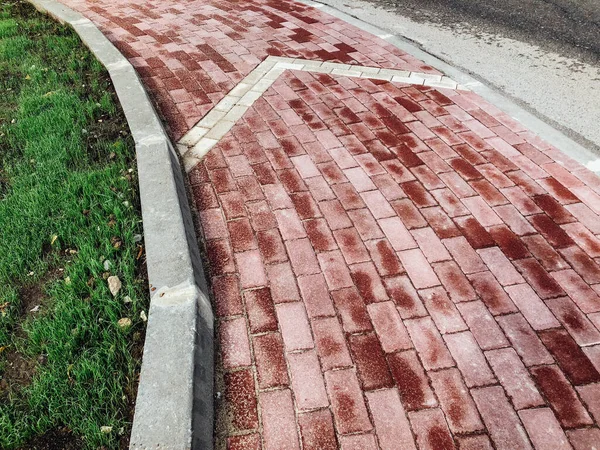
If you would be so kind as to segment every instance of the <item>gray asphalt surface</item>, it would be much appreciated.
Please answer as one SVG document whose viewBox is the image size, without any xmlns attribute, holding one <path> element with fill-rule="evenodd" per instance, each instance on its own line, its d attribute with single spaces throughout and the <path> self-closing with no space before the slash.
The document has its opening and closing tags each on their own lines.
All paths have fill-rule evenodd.
<svg viewBox="0 0 600 450">
<path fill-rule="evenodd" d="M 600 0 L 316 0 L 377 26 L 392 34 L 403 36 L 429 53 L 470 74 L 487 85 L 500 91 L 531 112 L 587 148 L 600 154 Z"/>
<path fill-rule="evenodd" d="M 369 0 L 372 4 L 393 8 L 400 14 L 418 21 L 426 21 L 450 26 L 467 22 L 475 30 L 498 33 L 502 35 L 538 45 L 542 48 L 593 63 L 600 61 L 600 0 L 422 0 Z"/>
</svg>

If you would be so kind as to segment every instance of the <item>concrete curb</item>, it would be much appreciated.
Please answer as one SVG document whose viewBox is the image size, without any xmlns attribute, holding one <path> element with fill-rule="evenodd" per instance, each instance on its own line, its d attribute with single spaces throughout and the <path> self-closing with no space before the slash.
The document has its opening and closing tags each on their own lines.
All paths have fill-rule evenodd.
<svg viewBox="0 0 600 450">
<path fill-rule="evenodd" d="M 396 47 L 408 53 L 440 71 L 454 80 L 477 94 L 521 123 L 530 130 L 560 150 L 567 156 L 575 160 L 584 166 L 600 175 L 600 155 L 586 148 L 522 107 L 504 94 L 487 86 L 467 73 L 449 64 L 432 54 L 425 51 L 413 43 L 405 36 L 392 34 L 355 16 L 350 15 L 322 2 L 310 0 L 297 0 L 301 3 L 315 8 L 367 32 L 380 37 Z"/>
<path fill-rule="evenodd" d="M 29 0 L 37 9 L 72 27 L 95 56 L 108 70 L 135 141 L 149 281 L 151 289 L 151 299 L 141 373 L 130 445 L 131 449 L 165 449 L 174 450 L 196 448 L 207 449 L 213 447 L 213 373 L 214 369 L 213 340 L 213 316 L 179 159 L 133 67 L 89 19 L 54 0 Z"/>
</svg>

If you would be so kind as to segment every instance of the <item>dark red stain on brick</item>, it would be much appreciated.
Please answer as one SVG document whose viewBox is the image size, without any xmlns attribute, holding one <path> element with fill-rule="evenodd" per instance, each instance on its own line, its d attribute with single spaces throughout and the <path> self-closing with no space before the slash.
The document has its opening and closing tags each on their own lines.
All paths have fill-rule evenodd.
<svg viewBox="0 0 600 450">
<path fill-rule="evenodd" d="M 287 191 L 291 193 L 302 191 L 306 191 L 307 188 L 304 182 L 295 169 L 291 169 L 287 170 L 283 170 L 279 172 L 279 177 L 281 182 Z"/>
<path fill-rule="evenodd" d="M 245 216 L 246 214 L 245 205 L 243 200 L 239 192 L 235 191 L 230 192 L 225 194 L 220 195 L 219 199 L 220 199 L 225 215 L 228 220 Z"/>
<path fill-rule="evenodd" d="M 418 207 L 420 208 L 437 205 L 437 202 L 433 198 L 424 188 L 420 182 L 416 181 L 409 181 L 411 182 L 402 183 L 401 186 L 404 191 L 407 195 L 414 203 Z"/>
<path fill-rule="evenodd" d="M 220 275 L 229 272 L 235 272 L 235 267 L 233 261 L 233 254 L 228 242 L 225 240 L 211 240 L 206 243 L 206 248 L 209 265 L 212 275 Z"/>
<path fill-rule="evenodd" d="M 252 434 L 243 435 L 237 436 L 231 436 L 227 438 L 227 450 L 261 450 L 261 439 L 259 434 L 254 433 Z"/>
<path fill-rule="evenodd" d="M 339 448 L 336 441 L 335 433 L 329 410 L 322 410 L 298 416 L 298 420 L 302 437 L 303 449 L 308 450 L 335 450 Z"/>
<path fill-rule="evenodd" d="M 490 234 L 506 256 L 511 259 L 521 259 L 530 256 L 529 251 L 519 238 L 507 227 L 504 224 L 490 228 Z"/>
<path fill-rule="evenodd" d="M 244 296 L 250 324 L 251 333 L 261 333 L 269 331 L 277 331 L 277 320 L 274 305 L 271 294 L 270 288 L 263 288 L 244 292 Z"/>
<path fill-rule="evenodd" d="M 386 168 L 395 179 L 400 180 L 405 179 L 411 175 L 407 168 L 398 161 L 391 160 L 386 164 Z"/>
<path fill-rule="evenodd" d="M 430 448 L 438 450 L 451 450 L 455 449 L 454 443 L 447 429 L 436 425 L 431 428 L 428 432 L 427 439 L 429 443 Z"/>
<path fill-rule="evenodd" d="M 425 163 L 405 144 L 401 144 L 393 148 L 393 151 L 404 166 L 410 168 L 422 165 Z"/>
<path fill-rule="evenodd" d="M 539 333 L 541 339 L 545 345 L 557 360 L 559 365 L 569 380 L 575 385 L 587 384 L 600 381 L 600 374 L 595 368 L 579 346 L 564 329 L 543 331 Z"/>
<path fill-rule="evenodd" d="M 398 96 L 399 97 L 394 97 L 395 100 L 407 110 L 412 113 L 420 111 L 424 110 L 423 109 L 419 104 L 409 99 L 409 98 Z"/>
<path fill-rule="evenodd" d="M 332 236 L 327 225 L 326 225 L 324 220 L 319 219 L 317 220 L 309 220 L 304 223 L 306 231 L 313 248 L 317 251 L 325 251 L 330 250 L 336 247 Z"/>
<path fill-rule="evenodd" d="M 297 212 L 301 219 L 305 219 L 314 218 L 320 215 L 318 208 L 310 193 L 306 192 L 303 192 L 290 195 L 292 201 Z"/>
<path fill-rule="evenodd" d="M 356 417 L 355 411 L 356 405 L 354 398 L 350 395 L 342 391 L 335 393 L 335 397 L 337 398 L 338 408 L 336 408 L 340 422 L 345 423 L 352 423 Z"/>
<path fill-rule="evenodd" d="M 432 207 L 421 209 L 421 212 L 432 228 L 440 239 L 462 236 L 460 231 L 440 207 Z"/>
<path fill-rule="evenodd" d="M 348 124 L 361 122 L 360 118 L 353 112 L 347 107 L 343 107 L 339 109 L 335 112 L 338 114 L 345 124 Z"/>
<path fill-rule="evenodd" d="M 516 309 L 513 303 L 494 277 L 490 272 L 483 272 L 469 276 L 472 285 L 475 289 L 492 314 L 496 315 L 515 311 Z"/>
<path fill-rule="evenodd" d="M 254 378 L 251 370 L 241 370 L 241 371 L 226 373 L 224 377 L 226 388 L 226 400 L 228 407 L 229 418 L 230 422 L 235 429 L 240 431 L 245 430 L 252 430 L 258 428 L 258 423 L 257 404 L 255 391 Z"/>
<path fill-rule="evenodd" d="M 354 283 L 362 297 L 367 303 L 372 303 L 377 301 L 377 298 L 373 294 L 373 281 L 370 274 L 364 271 L 360 270 L 356 270 L 351 272 L 351 276 L 354 282 Z"/>
<path fill-rule="evenodd" d="M 364 143 L 369 152 L 380 162 L 395 159 L 395 155 L 389 150 L 378 140 L 372 140 L 372 141 Z"/>
<path fill-rule="evenodd" d="M 249 250 L 255 247 L 254 233 L 247 218 L 237 220 L 228 222 L 228 227 L 230 235 L 230 241 L 235 252 Z"/>
<path fill-rule="evenodd" d="M 483 157 L 468 144 L 461 144 L 453 146 L 453 149 L 467 161 L 472 165 L 483 164 L 487 162 Z M 478 177 L 481 178 L 481 173 L 477 169 L 473 168 L 473 169 L 477 170 Z"/>
<path fill-rule="evenodd" d="M 350 347 L 357 369 L 358 374 L 363 390 L 369 390 L 393 387 L 393 381 L 388 369 L 384 354 L 378 339 L 374 333 L 360 335 L 352 335 L 348 337 Z"/>
<path fill-rule="evenodd" d="M 389 148 L 397 146 L 403 144 L 400 140 L 396 135 L 389 131 L 385 130 L 376 130 L 375 134 L 382 144 Z"/>
<path fill-rule="evenodd" d="M 545 178 L 546 187 L 549 191 L 559 198 L 562 203 L 571 203 L 580 201 L 578 197 L 576 196 L 567 188 L 561 183 L 553 177 Z"/>
<path fill-rule="evenodd" d="M 392 248 L 386 240 L 377 241 L 376 248 L 381 258 L 381 262 L 385 271 L 385 275 L 391 275 L 396 274 L 402 271 L 402 267 L 400 263 L 398 258 Z"/>
<path fill-rule="evenodd" d="M 211 208 L 215 208 L 219 206 L 218 202 L 211 185 L 207 183 L 192 186 L 192 190 L 195 204 L 198 210 L 201 211 Z"/>
<path fill-rule="evenodd" d="M 423 389 L 424 374 L 418 374 L 402 356 L 402 354 L 392 354 L 388 356 L 389 366 L 401 396 L 402 402 L 406 409 L 411 410 L 419 409 L 425 406 L 425 393 Z"/>
<path fill-rule="evenodd" d="M 305 153 L 300 144 L 295 137 L 289 137 L 287 138 L 283 138 L 279 141 L 282 147 L 288 156 L 292 157 L 293 156 L 298 156 Z"/>
<path fill-rule="evenodd" d="M 552 245 L 559 248 L 574 245 L 574 242 L 563 229 L 558 226 L 550 217 L 544 214 L 541 214 L 530 217 L 530 220 L 534 226 L 548 241 Z"/>
<path fill-rule="evenodd" d="M 526 193 L 531 196 L 545 194 L 546 191 L 536 182 L 521 170 L 509 172 L 506 175 Z"/>
<path fill-rule="evenodd" d="M 256 356 L 256 361 L 258 368 L 258 376 L 259 386 L 262 388 L 278 386 L 287 386 L 289 382 L 282 338 L 278 333 L 267 333 L 269 334 L 260 335 L 253 338 L 254 351 Z"/>
<path fill-rule="evenodd" d="M 485 180 L 479 180 L 471 182 L 471 186 L 483 197 L 490 206 L 495 206 L 508 203 L 507 199 L 500 193 L 497 188 L 492 185 L 489 181 Z"/>
<path fill-rule="evenodd" d="M 390 203 L 402 221 L 405 226 L 409 229 L 420 228 L 427 225 L 427 222 L 412 202 L 408 199 L 404 199 Z"/>
<path fill-rule="evenodd" d="M 473 216 L 469 216 L 464 218 L 455 219 L 456 223 L 471 246 L 475 249 L 479 249 L 494 246 L 495 242 L 491 235 L 486 230 Z"/>
<path fill-rule="evenodd" d="M 352 332 L 369 331 L 373 329 L 368 312 L 363 301 L 354 288 L 347 288 L 332 293 L 333 300 L 337 309 L 340 313 L 344 327 L 347 332 Z"/>
<path fill-rule="evenodd" d="M 228 169 L 216 169 L 210 171 L 210 177 L 214 187 L 217 193 L 222 193 L 224 192 L 236 190 L 236 183 Z"/>
<path fill-rule="evenodd" d="M 578 314 L 576 313 L 574 309 L 571 309 L 563 314 L 562 318 L 568 327 L 569 328 L 575 331 L 583 330 L 585 327 L 585 325 Z"/>
<path fill-rule="evenodd" d="M 564 292 L 560 286 L 534 258 L 528 258 L 517 262 L 516 264 L 523 275 L 535 290 L 540 297 L 544 299 L 564 295 Z"/>
<path fill-rule="evenodd" d="M 260 184 L 263 185 L 274 184 L 278 182 L 277 177 L 270 164 L 268 163 L 264 163 L 260 164 L 256 164 L 252 166 L 253 169 L 257 177 Z"/>
<path fill-rule="evenodd" d="M 498 169 L 503 172 L 507 172 L 511 171 L 518 170 L 518 167 L 507 158 L 497 151 L 498 150 L 491 149 L 482 152 L 482 155 Z"/>
<path fill-rule="evenodd" d="M 551 196 L 547 194 L 535 196 L 534 195 L 533 199 L 537 205 L 557 223 L 562 224 L 573 222 L 575 219 L 564 207 Z"/>
<path fill-rule="evenodd" d="M 284 246 L 278 231 L 275 229 L 272 230 L 257 232 L 258 247 L 263 257 L 266 264 L 283 261 L 287 259 L 287 257 Z"/>
<path fill-rule="evenodd" d="M 466 411 L 462 396 L 456 384 L 451 383 L 447 386 L 448 388 L 448 394 L 449 398 L 448 401 L 449 405 L 448 408 L 447 413 L 451 421 L 457 424 L 461 424 L 466 415 Z"/>
<path fill-rule="evenodd" d="M 456 170 L 465 180 L 476 180 L 482 178 L 482 174 L 466 160 L 462 158 L 454 158 L 449 161 L 450 166 Z"/>
<path fill-rule="evenodd" d="M 231 315 L 242 314 L 243 310 L 242 301 L 239 289 L 239 283 L 236 275 L 231 274 L 216 278 L 213 278 L 213 282 L 212 284 L 215 300 L 215 304 L 217 316 L 222 317 Z"/>
<path fill-rule="evenodd" d="M 335 162 L 324 163 L 319 165 L 319 169 L 320 169 L 323 175 L 330 184 L 334 184 L 341 183 L 347 181 L 339 168 Z"/>
<path fill-rule="evenodd" d="M 600 268 L 596 262 L 592 259 L 582 250 L 578 247 L 574 246 L 561 252 L 566 260 L 571 264 L 574 269 L 587 283 L 591 284 L 600 282 Z"/>
<path fill-rule="evenodd" d="M 593 423 L 592 422 L 586 412 L 573 389 L 556 366 L 540 366 L 530 369 L 533 375 L 537 384 L 548 400 L 561 424 L 564 428 L 574 428 L 586 425 Z"/>
</svg>

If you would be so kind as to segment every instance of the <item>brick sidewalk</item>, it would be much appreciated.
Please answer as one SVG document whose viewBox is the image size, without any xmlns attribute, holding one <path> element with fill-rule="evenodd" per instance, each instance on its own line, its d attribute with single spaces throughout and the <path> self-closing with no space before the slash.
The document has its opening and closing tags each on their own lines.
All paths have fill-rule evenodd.
<svg viewBox="0 0 600 450">
<path fill-rule="evenodd" d="M 364 78 L 286 70 L 189 174 L 213 285 L 225 396 L 219 415 L 218 444 L 233 449 L 381 449 L 592 448 L 600 442 L 600 296 L 600 180 L 473 93 Z M 433 73 L 437 72 L 381 40 L 308 7 L 285 1 L 106 2 L 64 1 L 93 19 L 135 65 L 165 116 L 174 138 L 178 139 L 268 55 Z"/>
</svg>

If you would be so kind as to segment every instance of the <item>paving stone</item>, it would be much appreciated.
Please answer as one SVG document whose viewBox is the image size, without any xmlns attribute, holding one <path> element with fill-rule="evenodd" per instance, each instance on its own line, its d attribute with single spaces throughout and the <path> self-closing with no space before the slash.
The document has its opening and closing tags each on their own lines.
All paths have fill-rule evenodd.
<svg viewBox="0 0 600 450">
<path fill-rule="evenodd" d="M 179 141 L 199 120 L 201 125 L 183 139 L 195 152 L 210 150 L 188 173 L 214 295 L 223 364 L 240 397 L 225 396 L 225 407 L 235 411 L 233 429 L 244 436 L 226 436 L 230 448 L 369 448 L 414 448 L 405 408 L 420 447 L 496 448 L 540 447 L 564 442 L 564 428 L 574 448 L 598 439 L 595 391 L 599 369 L 600 257 L 600 202 L 597 179 L 474 93 L 388 81 L 403 80 L 442 78 L 442 74 L 379 38 L 314 8 L 291 2 L 192 2 L 184 6 L 170 0 L 132 8 L 131 2 L 63 0 L 99 25 L 133 65 L 156 101 L 172 139 Z M 415 377 L 404 377 L 395 389 L 398 367 L 415 368 Z M 465 387 L 484 386 L 470 390 L 481 415 L 480 421 Z M 539 389 L 555 413 L 541 407 Z M 585 412 L 573 385 L 592 415 Z M 440 407 L 427 380 L 432 379 Z M 360 65 L 370 67 L 358 79 Z M 259 392 L 254 388 L 253 365 Z"/>
</svg>

